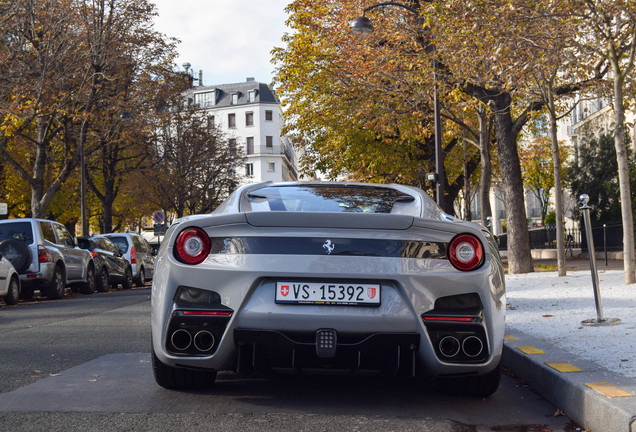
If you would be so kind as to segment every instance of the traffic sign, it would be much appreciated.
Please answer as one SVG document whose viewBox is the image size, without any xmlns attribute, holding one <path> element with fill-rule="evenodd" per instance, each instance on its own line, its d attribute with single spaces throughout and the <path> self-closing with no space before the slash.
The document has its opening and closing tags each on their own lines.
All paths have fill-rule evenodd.
<svg viewBox="0 0 636 432">
<path fill-rule="evenodd" d="M 8 213 L 8 207 L 7 203 L 0 203 L 0 215 L 7 215 Z"/>
<path fill-rule="evenodd" d="M 160 225 L 165 223 L 166 218 L 165 213 L 161 210 L 157 210 L 153 212 L 152 218 L 155 223 Z"/>
</svg>

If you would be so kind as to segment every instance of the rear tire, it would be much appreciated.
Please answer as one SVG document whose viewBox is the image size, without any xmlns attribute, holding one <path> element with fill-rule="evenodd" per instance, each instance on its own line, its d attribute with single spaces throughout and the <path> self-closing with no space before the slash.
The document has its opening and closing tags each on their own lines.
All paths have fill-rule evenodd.
<svg viewBox="0 0 636 432">
<path fill-rule="evenodd" d="M 131 289 L 133 285 L 132 272 L 131 268 L 129 267 L 128 267 L 125 272 L 124 279 L 123 279 L 121 284 L 123 289 L 126 290 Z"/>
<path fill-rule="evenodd" d="M 55 266 L 53 277 L 46 290 L 46 297 L 52 300 L 57 299 L 64 297 L 65 291 L 65 284 L 64 275 L 62 270 L 59 266 Z"/>
<path fill-rule="evenodd" d="M 104 267 L 101 271 L 99 277 L 97 277 L 96 282 L 96 290 L 100 292 L 106 292 L 108 289 L 108 277 L 109 279 L 108 271 L 106 267 Z"/>
<path fill-rule="evenodd" d="M 90 264 L 87 269 L 86 273 L 87 281 L 80 285 L 80 292 L 83 294 L 94 294 L 96 287 L 96 278 L 94 265 Z"/>
<path fill-rule="evenodd" d="M 4 299 L 5 303 L 8 305 L 14 305 L 18 303 L 20 299 L 21 294 L 20 285 L 18 277 L 14 275 L 11 279 L 9 283 L 8 291 Z"/>
<path fill-rule="evenodd" d="M 217 371 L 205 371 L 171 367 L 162 363 L 157 357 L 151 342 L 151 350 L 153 374 L 156 382 L 160 386 L 167 389 L 190 389 L 205 390 L 213 387 L 216 379 Z"/>
<path fill-rule="evenodd" d="M 141 268 L 137 279 L 135 281 L 135 285 L 138 287 L 143 287 L 145 284 L 145 273 L 143 268 Z"/>
<path fill-rule="evenodd" d="M 483 375 L 458 378 L 438 378 L 437 383 L 438 387 L 441 391 L 449 394 L 485 398 L 493 394 L 498 389 L 500 382 L 502 370 L 501 362 L 495 369 L 488 373 Z"/>
</svg>

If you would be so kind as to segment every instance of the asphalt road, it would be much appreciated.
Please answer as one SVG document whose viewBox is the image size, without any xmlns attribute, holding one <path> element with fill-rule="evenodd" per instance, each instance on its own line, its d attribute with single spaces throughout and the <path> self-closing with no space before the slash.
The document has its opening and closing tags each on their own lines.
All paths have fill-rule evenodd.
<svg viewBox="0 0 636 432">
<path fill-rule="evenodd" d="M 150 288 L 114 291 L 86 296 L 73 295 L 57 301 L 38 301 L 10 307 L 0 305 L 0 431 L 170 431 L 174 430 L 203 431 L 221 430 L 262 431 L 425 431 L 438 432 L 503 431 L 576 431 L 567 417 L 556 415 L 553 407 L 512 377 L 505 376 L 499 391 L 487 399 L 464 398 L 440 394 L 426 380 L 401 382 L 342 377 L 279 377 L 274 379 L 237 376 L 231 373 L 220 373 L 214 390 L 206 392 L 178 392 L 165 390 L 156 385 L 152 376 L 149 353 L 150 327 Z"/>
</svg>

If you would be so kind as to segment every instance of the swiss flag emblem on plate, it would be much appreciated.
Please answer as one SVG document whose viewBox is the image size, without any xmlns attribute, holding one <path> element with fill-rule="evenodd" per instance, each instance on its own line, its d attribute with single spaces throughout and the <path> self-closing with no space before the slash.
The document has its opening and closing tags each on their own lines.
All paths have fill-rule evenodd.
<svg viewBox="0 0 636 432">
<path fill-rule="evenodd" d="M 289 286 L 287 285 L 281 285 L 280 288 L 280 292 L 282 296 L 286 297 L 289 293 Z"/>
</svg>

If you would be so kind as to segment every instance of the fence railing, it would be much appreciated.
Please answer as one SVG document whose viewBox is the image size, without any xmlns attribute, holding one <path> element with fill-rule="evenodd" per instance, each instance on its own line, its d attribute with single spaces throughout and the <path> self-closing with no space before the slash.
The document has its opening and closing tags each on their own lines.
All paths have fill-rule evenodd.
<svg viewBox="0 0 636 432">
<path fill-rule="evenodd" d="M 611 251 L 621 251 L 623 248 L 623 232 L 621 223 L 610 223 L 598 226 L 592 228 L 594 240 L 595 248 L 598 252 L 604 250 Z M 556 248 L 556 226 L 549 225 L 545 227 L 532 229 L 529 230 L 530 249 L 547 249 Z M 587 240 L 584 229 L 566 229 L 564 234 L 566 243 L 566 248 L 580 248 L 582 251 L 587 252 Z M 505 233 L 498 236 L 499 250 L 507 250 L 507 234 Z"/>
</svg>

